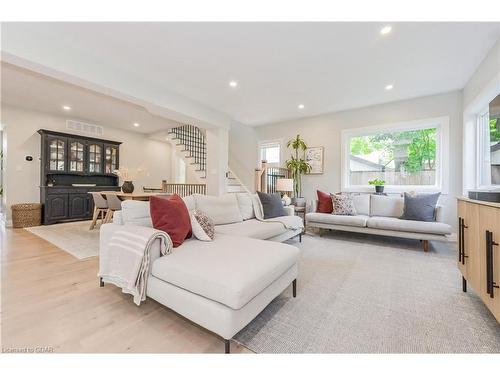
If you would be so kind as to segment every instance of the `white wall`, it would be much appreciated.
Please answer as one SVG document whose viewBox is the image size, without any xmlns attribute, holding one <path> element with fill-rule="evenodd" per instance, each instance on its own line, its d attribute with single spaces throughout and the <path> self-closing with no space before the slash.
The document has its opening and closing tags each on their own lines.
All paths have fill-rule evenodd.
<svg viewBox="0 0 500 375">
<path fill-rule="evenodd" d="M 7 219 L 10 219 L 10 205 L 23 202 L 39 202 L 40 168 L 40 136 L 36 130 L 44 129 L 77 134 L 66 129 L 66 117 L 12 107 L 2 103 L 1 110 L 1 123 L 4 127 L 7 144 L 7 150 L 5 160 L 5 190 L 7 209 Z M 125 166 L 132 170 L 139 168 L 145 169 L 145 173 L 133 180 L 136 189 L 141 190 L 143 186 L 160 187 L 162 179 L 171 180 L 171 149 L 169 144 L 147 138 L 147 136 L 132 132 L 108 127 L 103 124 L 105 132 L 101 138 L 122 142 L 120 146 L 120 165 Z M 24 159 L 29 155 L 33 156 L 33 161 L 29 162 Z"/>
<path fill-rule="evenodd" d="M 449 159 L 450 174 L 449 179 L 449 193 L 441 197 L 440 202 L 444 207 L 444 220 L 455 227 L 456 217 L 456 196 L 461 195 L 462 169 L 462 94 L 460 91 L 379 105 L 341 112 L 306 118 L 258 127 L 256 129 L 258 141 L 273 139 L 283 139 L 282 152 L 282 160 L 289 158 L 289 152 L 286 148 L 286 141 L 297 134 L 301 135 L 309 146 L 325 146 L 324 174 L 303 176 L 303 195 L 309 200 L 315 199 L 316 188 L 327 192 L 338 192 L 341 188 L 341 130 L 371 126 L 381 125 L 435 117 L 448 116 L 450 120 Z"/>
<path fill-rule="evenodd" d="M 241 181 L 250 191 L 254 191 L 254 173 L 258 163 L 257 137 L 255 128 L 243 125 L 237 122 L 233 122 L 229 131 L 229 167 L 238 177 Z"/>
<path fill-rule="evenodd" d="M 493 47 L 469 80 L 464 89 L 463 116 L 463 190 L 464 194 L 471 189 L 476 189 L 478 184 L 476 180 L 478 163 L 477 161 L 478 153 L 476 149 L 477 142 L 476 121 L 476 116 L 488 106 L 489 102 L 495 98 L 500 92 L 500 39 Z"/>
</svg>

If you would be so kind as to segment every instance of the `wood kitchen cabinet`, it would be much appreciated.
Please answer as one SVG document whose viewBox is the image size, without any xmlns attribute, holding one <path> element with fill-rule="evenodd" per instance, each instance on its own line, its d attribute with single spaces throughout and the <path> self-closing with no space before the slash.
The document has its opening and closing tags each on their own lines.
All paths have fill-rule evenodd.
<svg viewBox="0 0 500 375">
<path fill-rule="evenodd" d="M 459 198 L 457 207 L 459 228 L 458 237 L 458 267 L 462 275 L 463 291 L 467 292 L 467 285 L 471 286 L 500 323 L 500 208 L 500 204 L 473 200 L 465 198 Z"/>
</svg>

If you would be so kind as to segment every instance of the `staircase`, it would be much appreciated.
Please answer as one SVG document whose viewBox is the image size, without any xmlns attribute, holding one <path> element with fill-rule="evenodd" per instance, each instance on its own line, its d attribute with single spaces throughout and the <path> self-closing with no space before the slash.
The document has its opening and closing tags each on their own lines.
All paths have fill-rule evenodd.
<svg viewBox="0 0 500 375">
<path fill-rule="evenodd" d="M 196 176 L 202 180 L 206 179 L 206 139 L 205 135 L 198 127 L 191 125 L 183 125 L 178 127 L 172 128 L 168 131 L 168 136 L 171 142 L 178 148 L 190 169 L 195 172 Z M 226 188 L 228 193 L 249 192 L 249 190 L 245 187 L 237 176 L 229 168 L 226 174 Z"/>
</svg>

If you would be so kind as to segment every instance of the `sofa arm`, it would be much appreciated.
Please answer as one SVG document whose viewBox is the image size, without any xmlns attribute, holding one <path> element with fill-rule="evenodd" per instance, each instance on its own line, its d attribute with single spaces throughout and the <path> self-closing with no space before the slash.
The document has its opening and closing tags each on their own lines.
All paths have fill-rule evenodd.
<svg viewBox="0 0 500 375">
<path fill-rule="evenodd" d="M 435 211 L 435 221 L 438 222 L 442 222 L 443 218 L 442 215 L 443 207 L 439 205 L 437 205 Z"/>
<path fill-rule="evenodd" d="M 134 228 L 145 229 L 141 226 L 129 225 L 121 225 L 113 223 L 109 223 L 101 225 L 100 229 L 99 250 L 99 264 L 101 270 L 102 266 L 102 261 L 106 259 L 106 255 L 110 241 L 117 231 L 121 231 L 134 232 Z M 160 245 L 159 241 L 155 241 L 152 245 L 150 252 L 150 262 L 151 264 L 160 257 Z M 157 230 L 150 228 L 151 232 L 155 232 Z"/>
<path fill-rule="evenodd" d="M 286 216 L 293 216 L 295 213 L 294 209 L 294 205 L 287 205 L 289 206 L 284 206 L 284 209 L 286 213 Z"/>
</svg>

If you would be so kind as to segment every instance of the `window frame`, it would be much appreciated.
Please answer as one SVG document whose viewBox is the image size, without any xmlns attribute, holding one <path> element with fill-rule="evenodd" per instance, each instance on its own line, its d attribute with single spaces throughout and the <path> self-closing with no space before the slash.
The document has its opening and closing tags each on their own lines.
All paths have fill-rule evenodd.
<svg viewBox="0 0 500 375">
<path fill-rule="evenodd" d="M 282 162 L 283 157 L 282 156 L 282 148 L 283 150 L 282 143 L 282 139 L 272 139 L 274 140 L 269 140 L 259 141 L 258 144 L 258 164 L 260 164 L 262 160 L 262 149 L 267 145 L 276 145 L 280 148 L 278 153 L 279 157 L 279 161 L 276 163 L 272 163 L 268 161 L 267 164 L 269 166 L 280 167 Z"/>
<path fill-rule="evenodd" d="M 436 127 L 436 183 L 433 185 L 385 185 L 384 191 L 390 193 L 399 193 L 411 191 L 428 193 L 435 192 L 441 192 L 443 195 L 448 194 L 449 186 L 449 116 L 438 117 L 394 123 L 351 129 L 345 129 L 341 131 L 341 190 L 347 192 L 373 192 L 373 186 L 367 185 L 350 185 L 349 179 L 350 163 L 350 141 L 352 137 L 367 136 L 387 132 L 408 131 Z"/>
<path fill-rule="evenodd" d="M 477 189 L 484 190 L 495 190 L 500 188 L 500 184 L 491 184 L 491 162 L 490 165 L 490 184 L 483 184 L 482 180 L 484 169 L 484 158 L 483 160 L 485 146 L 484 141 L 484 136 L 481 129 L 484 124 L 480 123 L 481 119 L 485 117 L 487 118 L 488 130 L 489 128 L 489 104 L 486 108 L 476 114 L 475 124 L 476 138 L 476 181 L 475 185 Z"/>
</svg>

